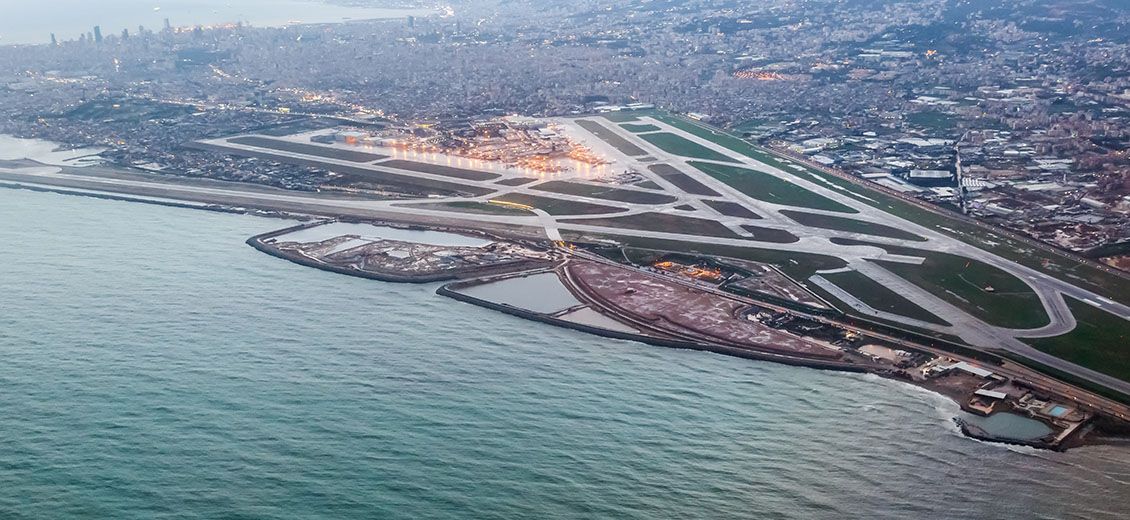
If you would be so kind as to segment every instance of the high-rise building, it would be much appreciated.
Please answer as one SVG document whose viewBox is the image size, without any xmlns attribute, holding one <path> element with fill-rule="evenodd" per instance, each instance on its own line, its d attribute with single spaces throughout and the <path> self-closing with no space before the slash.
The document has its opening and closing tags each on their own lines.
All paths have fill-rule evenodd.
<svg viewBox="0 0 1130 520">
<path fill-rule="evenodd" d="M 53 46 L 58 46 L 58 42 L 55 34 L 51 32 L 50 38 L 52 47 Z"/>
<path fill-rule="evenodd" d="M 415 17 L 410 15 L 407 18 L 407 23 L 409 28 L 414 28 L 415 24 Z"/>
<path fill-rule="evenodd" d="M 95 43 L 101 43 L 103 39 L 100 26 L 95 25 L 93 29 L 94 39 Z"/>
<path fill-rule="evenodd" d="M 164 21 L 164 30 L 167 31 L 171 31 L 171 26 L 169 18 L 165 18 Z"/>
</svg>

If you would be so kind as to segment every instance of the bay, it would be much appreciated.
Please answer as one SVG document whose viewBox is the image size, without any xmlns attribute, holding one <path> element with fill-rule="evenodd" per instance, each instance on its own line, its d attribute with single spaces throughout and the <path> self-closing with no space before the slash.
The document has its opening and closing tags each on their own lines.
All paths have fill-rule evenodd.
<svg viewBox="0 0 1130 520">
<path fill-rule="evenodd" d="M 960 436 L 951 421 L 958 407 L 939 395 L 877 377 L 820 371 L 612 340 L 534 323 L 436 296 L 436 286 L 391 284 L 316 271 L 264 255 L 242 244 L 249 235 L 286 226 L 286 221 L 0 188 L 0 518 L 856 518 L 1122 518 L 1130 508 L 1130 459 L 1125 448 L 1095 446 L 1057 454 L 978 442 Z"/>
</svg>

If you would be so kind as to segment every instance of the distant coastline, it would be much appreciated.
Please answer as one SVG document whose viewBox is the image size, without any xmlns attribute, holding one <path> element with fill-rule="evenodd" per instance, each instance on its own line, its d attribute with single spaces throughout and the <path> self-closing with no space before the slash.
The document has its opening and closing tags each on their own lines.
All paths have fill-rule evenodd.
<svg viewBox="0 0 1130 520">
<path fill-rule="evenodd" d="M 172 28 L 242 23 L 261 28 L 305 24 L 327 24 L 427 16 L 437 11 L 429 8 L 389 8 L 367 7 L 315 0 L 243 0 L 232 2 L 209 0 L 188 2 L 169 0 L 153 5 L 117 0 L 90 2 L 78 0 L 62 0 L 50 3 L 19 2 L 5 7 L 5 17 L 0 22 L 0 45 L 47 45 L 53 33 L 60 42 L 75 40 L 99 26 L 103 35 L 117 37 L 124 29 L 135 35 L 140 25 L 151 31 L 161 31 L 167 18 Z"/>
</svg>

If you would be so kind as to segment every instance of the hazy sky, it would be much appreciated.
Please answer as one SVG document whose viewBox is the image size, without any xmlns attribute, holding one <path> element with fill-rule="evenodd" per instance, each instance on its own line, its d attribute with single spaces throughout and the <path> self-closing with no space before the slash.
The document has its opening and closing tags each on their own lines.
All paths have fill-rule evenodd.
<svg viewBox="0 0 1130 520">
<path fill-rule="evenodd" d="M 99 24 L 104 35 L 119 34 L 124 27 L 134 33 L 140 24 L 149 29 L 160 29 L 166 16 L 175 25 L 187 25 L 242 21 L 261 26 L 281 25 L 291 21 L 316 22 L 335 22 L 343 20 L 398 16 L 403 13 L 399 10 L 353 8 L 325 4 L 315 0 L 9 0 L 0 0 L 3 14 L 0 18 L 0 44 L 23 43 L 47 43 L 52 32 L 61 40 L 74 39 Z"/>
</svg>

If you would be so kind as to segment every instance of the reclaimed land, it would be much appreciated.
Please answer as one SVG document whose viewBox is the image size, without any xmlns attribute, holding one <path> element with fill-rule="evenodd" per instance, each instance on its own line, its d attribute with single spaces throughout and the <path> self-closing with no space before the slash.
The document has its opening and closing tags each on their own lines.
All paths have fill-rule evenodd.
<svg viewBox="0 0 1130 520">
<path fill-rule="evenodd" d="M 378 163 L 379 166 L 417 172 L 426 173 L 443 176 L 476 181 L 483 181 L 495 179 L 501 177 L 499 174 L 487 172 L 414 161 L 395 159 Z"/>
<path fill-rule="evenodd" d="M 622 153 L 629 156 L 643 156 L 648 154 L 645 151 L 636 145 L 628 141 L 618 134 L 607 128 L 603 125 L 594 121 L 582 120 L 577 120 L 576 123 L 586 130 L 614 147 Z"/>
<path fill-rule="evenodd" d="M 296 252 L 286 251 L 266 242 L 267 240 L 309 227 L 320 225 L 320 222 L 313 222 L 269 232 L 251 237 L 245 243 L 266 254 L 301 265 L 335 273 L 387 282 L 406 283 L 428 283 L 489 276 L 515 271 L 545 266 L 545 262 L 531 260 L 523 262 L 508 262 L 503 264 L 482 266 L 470 269 L 450 271 L 418 273 L 392 272 L 380 272 L 343 267 L 326 263 Z"/>
<path fill-rule="evenodd" d="M 491 200 L 524 205 L 543 210 L 551 215 L 584 215 L 626 212 L 627 208 L 609 206 L 584 202 L 566 200 L 516 193 L 508 193 Z"/>
<path fill-rule="evenodd" d="M 638 137 L 669 153 L 684 157 L 727 162 L 738 163 L 735 159 L 677 135 L 667 132 L 643 134 Z"/>
<path fill-rule="evenodd" d="M 1039 245 L 1028 239 L 1006 231 L 993 229 L 986 226 L 970 226 L 967 220 L 955 214 L 951 216 L 943 208 L 929 209 L 871 187 L 863 180 L 853 181 L 786 159 L 756 147 L 741 139 L 718 129 L 669 114 L 649 113 L 647 115 L 693 135 L 710 140 L 728 149 L 786 171 L 791 171 L 790 165 L 797 165 L 806 173 L 854 194 L 857 199 L 884 211 L 935 230 L 977 247 L 988 250 L 1002 257 L 1109 297 L 1124 304 L 1130 304 L 1130 279 L 1092 264 L 1058 252 L 1051 246 Z"/>
<path fill-rule="evenodd" d="M 722 182 L 734 187 L 746 195 L 758 200 L 781 205 L 846 213 L 858 213 L 854 209 L 815 193 L 781 178 L 755 170 L 740 167 L 692 161 L 690 165 Z"/>
<path fill-rule="evenodd" d="M 720 196 L 719 193 L 710 188 L 674 167 L 667 164 L 657 164 L 647 167 L 654 173 L 686 193 L 702 196 Z"/>
<path fill-rule="evenodd" d="M 868 370 L 864 367 L 841 362 L 776 355 L 755 350 L 732 347 L 718 344 L 662 338 L 639 334 L 611 330 L 559 319 L 552 316 L 478 298 L 459 292 L 459 289 L 477 283 L 474 281 L 450 283 L 439 288 L 437 294 L 467 303 L 490 309 L 517 317 L 604 337 L 638 342 L 662 347 L 710 352 L 740 358 L 773 362 L 795 366 L 863 373 Z"/>
<path fill-rule="evenodd" d="M 475 196 L 486 195 L 495 192 L 492 189 L 424 178 L 416 176 L 391 173 L 386 171 L 360 167 L 341 165 L 308 158 L 298 158 L 265 151 L 251 151 L 205 143 L 190 143 L 187 147 L 241 156 L 254 157 L 299 166 L 323 169 L 359 180 L 397 186 L 407 186 L 432 190 L 447 194 L 469 194 Z"/>
<path fill-rule="evenodd" d="M 562 224 L 573 224 L 590 225 L 647 231 L 667 232 L 711 237 L 732 238 L 743 238 L 729 228 L 717 221 L 664 213 L 648 212 L 625 216 L 583 219 L 565 219 L 558 221 Z"/>
<path fill-rule="evenodd" d="M 946 326 L 951 325 L 892 290 L 857 271 L 844 271 L 842 272 L 822 274 L 823 277 L 875 309 L 926 322 Z"/>
<path fill-rule="evenodd" d="M 761 219 L 762 217 L 751 210 L 740 204 L 727 201 L 720 201 L 704 199 L 703 202 L 721 214 L 727 216 L 751 219 Z"/>
<path fill-rule="evenodd" d="M 619 189 L 606 186 L 600 186 L 564 181 L 549 181 L 531 187 L 531 189 L 542 191 L 610 200 L 629 203 L 654 205 L 675 202 L 677 198 L 667 195 L 640 191 Z"/>
<path fill-rule="evenodd" d="M 694 341 L 704 340 L 738 348 L 749 348 L 790 356 L 831 360 L 840 360 L 844 356 L 839 351 L 744 318 L 742 313 L 750 309 L 749 305 L 730 296 L 725 296 L 665 280 L 650 274 L 616 265 L 586 261 L 570 261 L 564 265 L 567 280 L 575 288 L 574 292 L 643 330 L 651 330 L 665 336 Z"/>
<path fill-rule="evenodd" d="M 298 143 L 291 141 L 254 136 L 244 136 L 226 139 L 230 143 L 314 156 L 325 158 L 362 163 L 371 162 L 388 157 L 383 155 L 310 144 Z"/>
<path fill-rule="evenodd" d="M 1077 321 L 1077 327 L 1067 334 L 1049 338 L 1037 338 L 1023 340 L 1035 348 L 1061 358 L 1124 380 L 1130 380 L 1130 321 L 1126 320 L 1073 298 L 1066 297 L 1066 301 Z"/>
<path fill-rule="evenodd" d="M 927 241 L 923 237 L 894 227 L 848 218 L 788 210 L 780 210 L 780 213 L 805 226 L 870 235 L 889 238 L 914 241 Z"/>
</svg>

